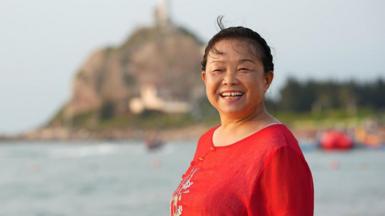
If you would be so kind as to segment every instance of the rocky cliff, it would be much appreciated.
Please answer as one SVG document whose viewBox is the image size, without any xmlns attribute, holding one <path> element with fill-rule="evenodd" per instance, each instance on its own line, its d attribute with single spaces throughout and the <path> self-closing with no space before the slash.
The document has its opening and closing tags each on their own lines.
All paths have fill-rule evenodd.
<svg viewBox="0 0 385 216">
<path fill-rule="evenodd" d="M 108 118 L 142 112 L 149 108 L 158 109 L 162 112 L 187 112 L 191 111 L 190 107 L 203 95 L 203 88 L 200 78 L 200 61 L 202 54 L 202 42 L 186 29 L 170 23 L 166 25 L 158 25 L 147 27 L 142 27 L 133 32 L 121 46 L 105 48 L 92 53 L 80 68 L 73 80 L 72 96 L 48 124 L 48 126 L 65 126 L 77 124 L 86 118 L 92 118 L 95 125 L 99 118 Z M 172 108 L 168 110 L 160 110 L 168 104 Z"/>
</svg>

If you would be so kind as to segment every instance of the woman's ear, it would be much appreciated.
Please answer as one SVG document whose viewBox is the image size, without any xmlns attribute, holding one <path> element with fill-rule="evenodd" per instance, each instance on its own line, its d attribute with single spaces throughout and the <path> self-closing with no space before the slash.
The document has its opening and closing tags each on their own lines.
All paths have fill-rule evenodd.
<svg viewBox="0 0 385 216">
<path fill-rule="evenodd" d="M 206 80 L 206 72 L 205 71 L 201 71 L 201 78 L 204 83 Z"/>
<path fill-rule="evenodd" d="M 265 84 L 265 90 L 266 92 L 272 82 L 273 78 L 274 78 L 274 74 L 273 71 L 269 71 L 264 74 Z"/>
</svg>

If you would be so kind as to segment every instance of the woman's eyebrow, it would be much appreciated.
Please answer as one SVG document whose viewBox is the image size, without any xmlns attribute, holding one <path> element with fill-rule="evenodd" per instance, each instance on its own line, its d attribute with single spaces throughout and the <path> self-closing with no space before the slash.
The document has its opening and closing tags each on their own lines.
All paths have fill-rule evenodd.
<svg viewBox="0 0 385 216">
<path fill-rule="evenodd" d="M 224 63 L 224 61 L 220 60 L 211 60 L 210 63 Z"/>
<path fill-rule="evenodd" d="M 255 64 L 255 62 L 253 60 L 249 59 L 240 59 L 239 61 L 240 63 L 249 62 Z"/>
</svg>

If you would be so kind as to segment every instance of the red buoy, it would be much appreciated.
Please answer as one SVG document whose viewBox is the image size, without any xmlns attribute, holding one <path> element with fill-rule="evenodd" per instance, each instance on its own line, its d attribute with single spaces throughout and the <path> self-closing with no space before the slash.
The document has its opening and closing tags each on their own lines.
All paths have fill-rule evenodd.
<svg viewBox="0 0 385 216">
<path fill-rule="evenodd" d="M 351 137 L 349 137 L 346 133 L 339 131 L 331 130 L 333 131 L 328 131 L 322 134 L 321 138 L 320 139 L 320 147 L 325 150 L 349 150 L 353 148 L 353 141 Z"/>
</svg>

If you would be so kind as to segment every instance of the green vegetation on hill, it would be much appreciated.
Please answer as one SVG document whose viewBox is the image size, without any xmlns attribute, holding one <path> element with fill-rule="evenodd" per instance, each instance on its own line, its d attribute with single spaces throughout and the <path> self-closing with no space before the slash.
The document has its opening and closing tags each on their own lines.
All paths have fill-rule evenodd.
<svg viewBox="0 0 385 216">
<path fill-rule="evenodd" d="M 149 110 L 137 115 L 131 113 L 127 113 L 119 116 L 113 115 L 112 107 L 105 104 L 104 108 L 97 111 L 85 112 L 76 115 L 70 120 L 63 117 L 63 112 L 59 111 L 53 119 L 55 123 L 51 122 L 47 125 L 55 126 L 55 124 L 69 128 L 76 129 L 98 130 L 121 129 L 129 128 L 130 129 L 172 129 L 196 125 L 198 124 L 209 125 L 217 124 L 219 122 L 218 115 L 208 102 L 206 98 L 201 98 L 192 112 L 179 114 L 164 113 L 153 110 Z"/>
</svg>

